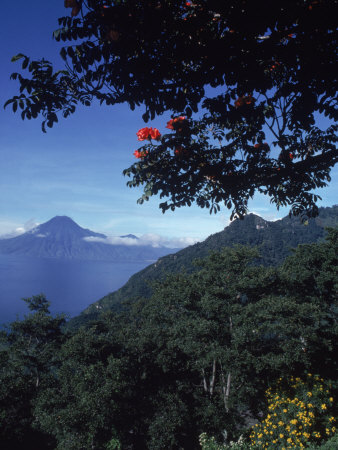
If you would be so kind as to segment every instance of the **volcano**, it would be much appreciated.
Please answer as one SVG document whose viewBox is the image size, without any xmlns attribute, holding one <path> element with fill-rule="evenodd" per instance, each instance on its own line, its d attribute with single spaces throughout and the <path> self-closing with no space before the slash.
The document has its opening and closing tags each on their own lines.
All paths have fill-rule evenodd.
<svg viewBox="0 0 338 450">
<path fill-rule="evenodd" d="M 131 239 L 135 241 L 135 245 L 111 244 L 106 235 L 83 228 L 67 216 L 56 216 L 50 220 L 17 237 L 5 239 L 0 239 L 0 254 L 17 255 L 21 255 L 30 257 L 49 258 L 78 259 L 88 260 L 137 261 L 152 261 L 156 260 L 160 257 L 176 251 L 179 249 L 170 249 L 166 247 L 154 247 L 146 245 L 137 245 L 138 238 L 132 235 L 121 236 L 121 242 L 124 238 L 128 238 L 129 244 Z"/>
</svg>

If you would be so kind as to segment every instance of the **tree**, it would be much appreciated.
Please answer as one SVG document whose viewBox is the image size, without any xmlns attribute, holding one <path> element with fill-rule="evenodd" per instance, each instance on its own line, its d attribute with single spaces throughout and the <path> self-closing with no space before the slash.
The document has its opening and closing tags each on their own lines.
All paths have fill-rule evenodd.
<svg viewBox="0 0 338 450">
<path fill-rule="evenodd" d="M 325 242 L 314 244 L 305 244 L 297 247 L 291 256 L 287 258 L 281 268 L 281 276 L 286 294 L 294 297 L 298 303 L 311 304 L 320 312 L 320 319 L 313 331 L 312 337 L 304 340 L 304 349 L 311 359 L 315 371 L 325 378 L 335 380 L 337 371 L 337 360 L 336 355 L 338 351 L 337 341 L 338 329 L 337 313 L 338 309 L 338 229 L 329 228 Z"/>
<path fill-rule="evenodd" d="M 60 449 L 78 450 L 83 448 L 100 449 L 107 448 L 106 445 L 116 433 L 114 423 L 119 421 L 115 418 L 118 414 L 118 406 L 115 399 L 120 395 L 119 390 L 123 389 L 124 385 L 120 367 L 122 363 L 112 355 L 113 344 L 109 342 L 103 330 L 98 331 L 94 328 L 86 330 L 81 329 L 64 344 L 58 356 L 60 363 L 55 382 L 40 393 L 35 405 L 34 413 L 36 422 L 43 431 L 55 437 L 57 444 L 55 448 Z"/>
<path fill-rule="evenodd" d="M 320 197 L 312 193 L 313 189 L 325 186 L 330 179 L 330 171 L 338 159 L 335 144 L 337 127 L 331 123 L 336 117 L 336 50 L 337 46 L 335 16 L 337 0 L 277 0 L 272 4 L 268 0 L 219 2 L 214 0 L 200 0 L 195 3 L 178 0 L 151 0 L 147 2 L 135 0 L 66 0 L 64 6 L 72 8 L 71 17 L 59 18 L 59 29 L 54 32 L 54 39 L 69 42 L 60 52 L 66 67 L 56 72 L 47 60 L 33 61 L 20 53 L 13 60 L 23 59 L 22 67 L 31 73 L 27 79 L 17 72 L 11 75 L 20 82 L 20 94 L 7 101 L 15 112 L 19 107 L 23 120 L 43 116 L 42 130 L 58 121 L 58 114 L 66 117 L 75 112 L 78 103 L 89 106 L 94 100 L 110 105 L 127 102 L 132 109 L 140 105 L 145 106 L 144 121 L 152 119 L 166 111 L 172 112 L 173 119 L 166 126 L 174 132 L 163 136 L 154 128 L 140 130 L 139 139 L 151 141 L 134 154 L 140 160 L 124 172 L 130 177 L 129 186 L 144 185 L 144 193 L 139 203 L 157 194 L 168 199 L 159 205 L 162 211 L 195 203 L 216 212 L 224 202 L 234 215 L 242 216 L 246 212 L 248 200 L 257 192 L 269 195 L 276 206 L 292 205 L 291 212 L 317 215 L 316 200 Z M 323 130 L 315 125 L 315 117 L 325 116 L 328 120 Z M 191 116 L 199 111 L 204 114 L 199 118 Z M 264 142 L 271 139 L 271 146 Z"/>
<path fill-rule="evenodd" d="M 24 299 L 32 313 L 28 315 L 21 321 L 17 320 L 9 325 L 8 330 L 1 330 L 0 351 L 1 364 L 0 369 L 0 416 L 1 420 L 0 435 L 1 447 L 9 450 L 18 448 L 37 449 L 54 448 L 54 440 L 33 428 L 34 417 L 33 412 L 34 402 L 39 392 L 47 387 L 50 382 L 52 372 L 57 368 L 57 352 L 60 347 L 64 337 L 61 328 L 65 321 L 64 316 L 51 317 L 49 309 L 50 304 L 42 294 L 31 298 Z"/>
<path fill-rule="evenodd" d="M 190 448 L 185 440 L 187 436 L 193 448 L 197 445 L 198 436 L 203 430 L 220 436 L 225 428 L 230 437 L 238 433 L 241 428 L 265 409 L 264 392 L 268 385 L 283 376 L 302 373 L 314 364 L 313 351 L 320 341 L 315 337 L 325 313 L 313 299 L 306 298 L 301 300 L 291 293 L 287 293 L 279 272 L 275 269 L 253 266 L 252 262 L 258 255 L 256 250 L 244 247 L 237 247 L 214 253 L 199 262 L 201 268 L 197 274 L 172 276 L 158 284 L 151 299 L 135 306 L 135 317 L 129 332 L 132 344 L 136 349 L 145 372 L 144 391 L 148 393 L 149 434 L 152 442 L 154 436 L 162 436 L 151 448 L 175 448 L 172 443 L 185 448 Z M 327 340 L 321 347 L 322 352 L 326 352 Z M 305 341 L 308 350 L 304 351 Z"/>
</svg>

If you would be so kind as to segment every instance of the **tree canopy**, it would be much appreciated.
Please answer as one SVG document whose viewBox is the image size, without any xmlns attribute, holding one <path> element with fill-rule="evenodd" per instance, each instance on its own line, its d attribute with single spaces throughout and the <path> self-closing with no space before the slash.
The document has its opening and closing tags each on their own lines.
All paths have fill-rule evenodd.
<svg viewBox="0 0 338 450">
<path fill-rule="evenodd" d="M 265 418 L 261 426 L 267 425 L 270 404 L 265 394 L 268 388 L 278 396 L 281 389 L 285 400 L 275 412 L 281 417 L 282 425 L 275 419 L 284 440 L 294 438 L 291 420 L 298 420 L 297 429 L 310 433 L 297 415 L 302 407 L 300 401 L 306 401 L 307 411 L 318 415 L 320 428 L 314 427 L 308 442 L 322 443 L 334 434 L 337 403 L 333 400 L 337 392 L 337 230 L 330 229 L 326 242 L 300 246 L 277 268 L 253 265 L 259 253 L 256 249 L 240 246 L 226 248 L 197 261 L 198 272 L 190 274 L 171 274 L 165 280 L 155 283 L 151 298 L 127 303 L 123 311 L 106 313 L 93 322 L 70 332 L 63 328 L 64 318 L 50 316 L 47 299 L 41 295 L 27 300 L 31 313 L 21 321 L 15 321 L 0 333 L 0 446 L 9 450 L 20 448 L 74 450 L 148 449 L 153 450 L 198 449 L 198 435 L 205 432 L 221 439 L 226 429 L 228 440 L 251 434 L 252 424 Z M 298 390 L 293 380 L 300 377 L 309 379 L 308 373 L 313 374 L 313 382 L 300 385 Z M 295 393 L 291 395 L 295 388 L 299 403 L 292 404 Z"/>
<path fill-rule="evenodd" d="M 23 119 L 43 117 L 42 127 L 52 127 L 60 115 L 66 117 L 75 112 L 78 103 L 89 106 L 95 100 L 108 105 L 128 103 L 131 109 L 141 105 L 145 108 L 144 121 L 157 119 L 159 130 L 166 127 L 158 117 L 166 111 L 173 115 L 167 126 L 170 131 L 163 135 L 156 127 L 139 130 L 138 139 L 147 143 L 134 153 L 138 161 L 123 173 L 131 178 L 129 186 L 144 185 L 144 193 L 139 203 L 158 193 L 165 201 L 159 204 L 162 211 L 195 203 L 216 212 L 223 202 L 236 216 L 246 214 L 248 200 L 257 192 L 268 195 L 277 207 L 291 205 L 293 213 L 317 214 L 315 189 L 325 186 L 330 179 L 330 171 L 337 161 L 336 140 L 336 107 L 337 41 L 335 17 L 337 0 L 284 0 L 230 1 L 201 0 L 194 2 L 171 0 L 150 0 L 146 2 L 134 0 L 65 0 L 65 8 L 71 8 L 70 15 L 59 19 L 60 28 L 54 31 L 54 39 L 65 42 L 60 54 L 64 62 L 64 69 L 55 71 L 48 60 L 31 61 L 26 55 L 18 54 L 13 60 L 21 59 L 23 68 L 29 71 L 28 79 L 17 72 L 11 75 L 20 82 L 20 94 L 7 101 L 15 112 L 19 107 Z"/>
</svg>

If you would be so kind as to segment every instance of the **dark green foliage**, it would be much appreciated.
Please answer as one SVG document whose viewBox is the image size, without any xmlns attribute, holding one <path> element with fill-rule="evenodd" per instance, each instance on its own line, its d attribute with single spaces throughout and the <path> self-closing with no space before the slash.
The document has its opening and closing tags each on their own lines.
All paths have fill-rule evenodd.
<svg viewBox="0 0 338 450">
<path fill-rule="evenodd" d="M 317 339 L 316 334 L 323 312 L 309 301 L 298 302 L 296 298 L 286 295 L 278 272 L 274 269 L 252 266 L 251 261 L 258 256 L 254 249 L 235 247 L 213 255 L 201 261 L 203 268 L 195 274 L 188 276 L 173 276 L 157 284 L 152 297 L 139 310 L 137 304 L 135 313 L 138 332 L 134 330 L 137 348 L 142 355 L 153 354 L 152 363 L 157 369 L 157 385 L 161 392 L 161 383 L 165 382 L 165 391 L 171 391 L 175 386 L 190 405 L 195 405 L 193 412 L 181 411 L 180 421 L 176 413 L 171 432 L 184 449 L 182 428 L 187 434 L 193 414 L 196 432 L 206 431 L 219 433 L 225 427 L 230 436 L 245 422 L 245 418 L 255 417 L 264 407 L 263 394 L 268 384 L 283 374 L 300 373 L 312 366 L 311 353 L 304 352 L 304 341 L 313 345 Z M 169 405 L 161 404 L 160 416 Z M 162 448 L 172 448 L 168 442 Z"/>
<path fill-rule="evenodd" d="M 8 449 L 26 448 L 31 450 L 53 448 L 53 439 L 47 438 L 32 427 L 34 418 L 33 413 L 34 402 L 39 392 L 47 387 L 57 367 L 57 353 L 65 336 L 61 333 L 61 328 L 65 321 L 64 317 L 60 316 L 54 318 L 50 316 L 49 303 L 43 295 L 25 299 L 31 312 L 24 320 L 12 322 L 7 329 L 1 332 L 0 353 L 1 360 L 0 371 L 0 416 L 1 420 L 0 435 L 1 448 Z"/>
<path fill-rule="evenodd" d="M 302 224 L 299 219 L 286 217 L 280 221 L 270 222 L 252 214 L 248 215 L 242 220 L 237 220 L 232 223 L 221 232 L 210 236 L 204 241 L 188 247 L 172 255 L 160 258 L 158 261 L 132 276 L 123 287 L 91 305 L 78 317 L 70 320 L 70 325 L 75 327 L 89 321 L 98 316 L 98 312 L 112 309 L 117 310 L 121 308 L 126 300 L 133 300 L 145 297 L 150 298 L 152 282 L 163 278 L 168 273 L 178 273 L 184 270 L 189 273 L 197 269 L 191 262 L 197 258 L 207 257 L 211 250 L 217 251 L 224 247 L 236 244 L 259 246 L 261 257 L 258 261 L 267 266 L 271 265 L 275 266 L 281 263 L 290 253 L 290 249 L 300 244 L 316 242 L 323 239 L 325 234 L 325 226 L 338 226 L 338 207 L 334 206 L 330 208 L 320 208 L 318 218 L 308 220 L 308 225 Z"/>
<path fill-rule="evenodd" d="M 338 234 L 337 229 L 329 229 L 326 243 L 314 245 L 303 245 L 298 247 L 282 266 L 281 271 L 287 295 L 293 296 L 298 303 L 310 304 L 320 312 L 320 320 L 313 329 L 313 335 L 309 338 L 309 342 L 305 339 L 306 352 L 311 352 L 311 360 L 316 361 L 315 366 L 321 368 L 322 375 L 326 378 L 334 379 L 337 373 L 337 357 L 338 351 L 337 340 L 338 326 L 337 322 L 338 304 Z"/>
<path fill-rule="evenodd" d="M 330 170 L 337 163 L 336 138 L 337 127 L 331 123 L 337 118 L 335 99 L 337 76 L 336 0 L 322 0 L 317 3 L 301 0 L 274 0 L 273 8 L 268 0 L 249 2 L 204 0 L 196 3 L 179 0 L 150 1 L 128 0 L 111 1 L 93 0 L 88 2 L 79 1 L 69 17 L 59 18 L 59 29 L 54 32 L 54 39 L 67 43 L 59 52 L 66 70 L 55 71 L 47 60 L 32 61 L 22 53 L 14 57 L 30 75 L 23 77 L 19 72 L 11 75 L 20 82 L 20 93 L 6 102 L 15 112 L 21 110 L 22 120 L 43 116 L 42 129 L 52 127 L 60 115 L 66 117 L 75 112 L 78 104 L 89 106 L 96 100 L 107 105 L 127 103 L 132 110 L 141 105 L 145 106 L 144 121 L 152 120 L 167 110 L 177 117 L 183 114 L 187 119 L 183 127 L 174 127 L 173 132 L 163 135 L 159 144 L 148 143 L 141 149 L 149 152 L 124 172 L 130 179 L 128 186 L 145 186 L 140 204 L 157 194 L 165 200 L 159 205 L 162 211 L 193 204 L 217 213 L 222 203 L 232 210 L 233 217 L 246 214 L 248 201 L 257 192 L 268 195 L 277 207 L 291 205 L 293 214 L 317 214 L 316 200 L 320 197 L 312 191 L 330 182 Z M 315 117 L 326 120 L 325 130 L 315 126 Z M 271 135 L 271 148 L 263 142 Z M 199 112 L 202 116 L 193 119 L 191 114 Z M 160 123 L 156 126 L 162 130 L 166 124 Z"/>
<path fill-rule="evenodd" d="M 66 342 L 58 356 L 60 363 L 57 379 L 40 394 L 35 405 L 35 422 L 38 427 L 56 438 L 58 449 L 102 449 L 112 438 L 117 436 L 116 423 L 120 426 L 119 434 L 127 424 L 123 424 L 121 413 L 122 408 L 119 404 L 124 396 L 123 391 L 126 387 L 124 361 L 113 356 L 114 346 L 104 329 L 89 329 L 80 331 Z"/>
<path fill-rule="evenodd" d="M 133 450 L 194 450 L 199 448 L 198 437 L 203 431 L 221 441 L 226 433 L 228 438 L 236 439 L 267 410 L 264 392 L 280 378 L 287 380 L 292 376 L 301 376 L 308 372 L 322 376 L 328 381 L 335 379 L 337 342 L 337 230 L 329 229 L 326 242 L 299 246 L 280 268 L 257 265 L 258 249 L 238 245 L 215 252 L 196 261 L 196 271 L 192 273 L 172 274 L 155 283 L 151 297 L 130 304 L 128 308 L 118 312 L 107 312 L 89 326 L 80 328 L 71 335 L 61 335 L 62 318 L 50 318 L 46 299 L 41 296 L 29 300 L 30 307 L 36 312 L 23 321 L 13 323 L 9 332 L 3 334 L 1 357 L 1 419 L 4 425 L 1 437 L 4 448 L 13 449 L 25 442 L 25 448 L 71 450 L 123 448 Z"/>
</svg>

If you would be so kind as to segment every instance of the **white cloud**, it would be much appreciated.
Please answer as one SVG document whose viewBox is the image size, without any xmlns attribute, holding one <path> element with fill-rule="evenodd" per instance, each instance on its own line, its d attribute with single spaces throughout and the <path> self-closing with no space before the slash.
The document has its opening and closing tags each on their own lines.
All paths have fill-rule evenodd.
<svg viewBox="0 0 338 450">
<path fill-rule="evenodd" d="M 0 221 L 0 238 L 3 239 L 15 237 L 20 235 L 35 228 L 35 227 L 39 225 L 39 223 L 33 218 L 31 218 L 22 225 L 17 225 L 17 224 Z"/>
<path fill-rule="evenodd" d="M 128 237 L 124 238 L 114 236 L 105 238 L 93 237 L 85 237 L 84 240 L 88 242 L 100 242 L 109 245 L 115 245 L 138 246 L 151 246 L 156 248 L 160 247 L 175 248 L 184 248 L 188 246 L 193 245 L 200 240 L 194 238 L 188 237 L 181 237 L 168 238 L 155 234 L 150 233 L 148 234 L 144 234 L 138 237 L 137 239 Z"/>
</svg>

